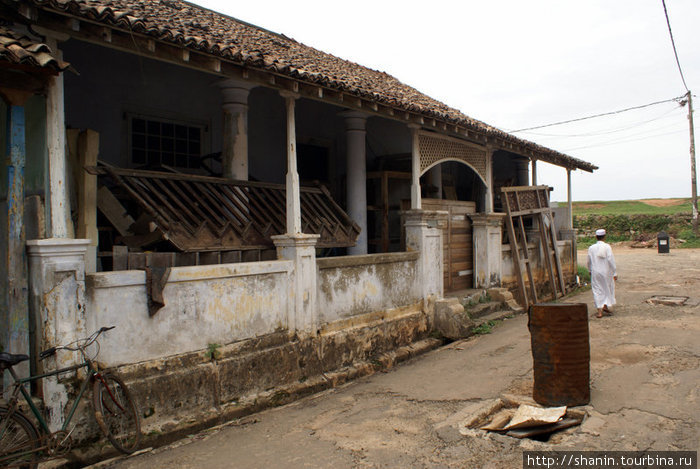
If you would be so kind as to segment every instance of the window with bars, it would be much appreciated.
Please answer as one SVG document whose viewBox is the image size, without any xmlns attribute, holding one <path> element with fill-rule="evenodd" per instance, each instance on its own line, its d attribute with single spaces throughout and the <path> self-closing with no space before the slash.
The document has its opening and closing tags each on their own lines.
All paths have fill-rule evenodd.
<svg viewBox="0 0 700 469">
<path fill-rule="evenodd" d="M 146 166 L 150 167 L 169 166 L 188 169 L 197 169 L 201 168 L 202 145 L 204 126 L 137 116 L 131 116 L 130 121 L 130 148 L 131 162 L 136 166 Z"/>
</svg>

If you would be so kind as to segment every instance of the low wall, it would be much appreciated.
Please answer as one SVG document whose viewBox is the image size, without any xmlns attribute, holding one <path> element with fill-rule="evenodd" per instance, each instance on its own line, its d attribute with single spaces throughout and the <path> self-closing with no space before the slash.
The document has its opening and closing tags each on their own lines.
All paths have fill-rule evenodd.
<svg viewBox="0 0 700 469">
<path fill-rule="evenodd" d="M 358 315 L 411 304 L 421 298 L 417 285 L 417 277 L 419 252 L 404 252 L 402 253 L 378 254 L 317 259 L 318 275 L 317 281 L 319 321 L 320 325 Z"/>
<path fill-rule="evenodd" d="M 259 410 L 368 374 L 438 345 L 441 341 L 428 338 L 431 303 L 420 298 L 417 275 L 419 252 L 317 259 L 317 305 L 319 313 L 318 333 L 298 335 L 288 328 L 293 300 L 289 294 L 293 268 L 293 261 L 275 261 L 238 264 L 173 268 L 163 292 L 166 305 L 151 317 L 148 312 L 145 271 L 131 271 L 94 273 L 86 276 L 86 330 L 93 331 L 104 325 L 118 326 L 101 337 L 100 363 L 116 368 L 128 384 L 140 408 L 144 432 L 152 435 L 149 443 Z M 208 344 L 221 344 L 213 350 Z"/>
<path fill-rule="evenodd" d="M 528 243 L 528 255 L 531 265 L 535 282 L 538 289 L 548 288 L 549 282 L 549 278 L 542 252 L 538 245 L 534 243 Z M 576 272 L 575 256 L 573 252 L 571 239 L 570 240 L 557 241 L 557 245 L 563 274 L 565 283 L 570 284 L 575 282 Z M 510 245 L 504 244 L 501 249 L 502 257 L 502 271 L 501 278 L 502 286 L 511 289 L 518 289 L 518 279 L 516 270 Z"/>
<path fill-rule="evenodd" d="M 402 307 L 353 317 L 352 324 L 345 320 L 330 323 L 316 336 L 297 339 L 282 331 L 226 345 L 220 348 L 218 358 L 210 357 L 205 350 L 119 367 L 117 371 L 124 378 L 135 397 L 143 414 L 142 425 L 147 438 L 145 445 L 159 444 L 159 438 L 168 438 L 258 411 L 266 407 L 284 404 L 307 394 L 338 385 L 347 380 L 370 374 L 440 345 L 441 341 L 429 338 L 428 314 L 423 310 L 423 301 Z"/>
<path fill-rule="evenodd" d="M 205 349 L 211 344 L 225 344 L 287 329 L 289 309 L 288 280 L 293 265 L 291 260 L 173 268 L 163 292 L 165 306 L 149 317 L 145 271 L 124 271 L 95 273 L 86 275 L 87 308 L 86 331 L 91 332 L 103 326 L 117 326 L 115 330 L 104 334 L 101 339 L 100 361 L 109 366 L 140 362 Z"/>
</svg>

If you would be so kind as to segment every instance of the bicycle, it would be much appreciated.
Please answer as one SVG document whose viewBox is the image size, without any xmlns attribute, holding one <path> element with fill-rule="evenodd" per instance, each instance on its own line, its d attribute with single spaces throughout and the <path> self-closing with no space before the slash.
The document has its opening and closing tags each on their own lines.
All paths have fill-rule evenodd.
<svg viewBox="0 0 700 469">
<path fill-rule="evenodd" d="M 36 468 L 39 462 L 49 460 L 63 455 L 70 451 L 72 443 L 71 436 L 75 426 L 69 432 L 67 429 L 90 382 L 93 386 L 93 409 L 98 426 L 114 447 L 122 453 L 131 454 L 137 449 L 140 442 L 141 432 L 137 409 L 129 391 L 121 378 L 109 371 L 100 372 L 95 361 L 99 353 L 99 344 L 97 340 L 101 334 L 115 327 L 101 327 L 87 338 L 79 339 L 69 344 L 50 348 L 40 353 L 41 360 L 54 355 L 60 350 L 79 352 L 82 358 L 82 363 L 27 378 L 19 378 L 12 367 L 17 364 L 29 359 L 28 355 L 18 354 L 0 353 L 0 372 L 9 371 L 14 381 L 12 394 L 6 406 L 0 406 L 0 467 L 9 467 Z M 60 430 L 51 433 L 45 419 L 34 403 L 25 385 L 44 378 L 69 372 L 85 368 L 87 375 Z M 19 397 L 21 393 L 29 408 L 39 424 L 40 431 L 34 424 L 19 408 Z M 92 344 L 96 344 L 97 350 L 92 358 L 86 350 Z"/>
</svg>

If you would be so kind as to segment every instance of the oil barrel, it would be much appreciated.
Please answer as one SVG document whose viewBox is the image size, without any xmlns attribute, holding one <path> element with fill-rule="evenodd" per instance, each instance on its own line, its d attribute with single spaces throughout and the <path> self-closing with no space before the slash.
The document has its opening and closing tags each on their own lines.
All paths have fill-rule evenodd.
<svg viewBox="0 0 700 469">
<path fill-rule="evenodd" d="M 575 406 L 588 404 L 590 400 L 590 355 L 587 305 L 582 303 L 541 303 L 530 306 L 528 327 L 530 331 L 534 376 L 533 397 L 535 401 L 544 406 Z"/>
</svg>

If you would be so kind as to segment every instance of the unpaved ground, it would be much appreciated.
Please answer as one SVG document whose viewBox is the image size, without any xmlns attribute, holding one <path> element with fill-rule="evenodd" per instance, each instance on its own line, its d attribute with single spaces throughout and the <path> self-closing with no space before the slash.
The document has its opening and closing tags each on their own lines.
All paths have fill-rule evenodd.
<svg viewBox="0 0 700 469">
<path fill-rule="evenodd" d="M 618 247 L 614 249 L 618 265 L 618 306 L 613 317 L 590 320 L 591 360 L 591 404 L 585 408 L 589 415 L 582 426 L 554 435 L 548 443 L 495 435 L 461 436 L 457 427 L 475 408 L 506 393 L 521 394 L 525 400 L 532 392 L 532 363 L 526 317 L 522 315 L 504 322 L 493 333 L 453 343 L 385 373 L 381 373 L 189 438 L 170 446 L 110 464 L 119 468 L 282 468 L 297 467 L 410 468 L 414 467 L 447 468 L 522 468 L 522 450 L 531 449 L 665 450 L 670 449 L 699 450 L 700 441 L 700 306 L 655 306 L 643 302 L 652 295 L 680 295 L 700 298 L 700 250 L 675 250 L 667 256 L 652 251 Z M 587 303 L 593 313 L 591 292 L 585 292 L 567 300 Z"/>
<path fill-rule="evenodd" d="M 686 199 L 643 199 L 639 201 L 652 206 L 661 207 L 666 207 L 670 206 L 681 205 L 685 203 Z"/>
</svg>

